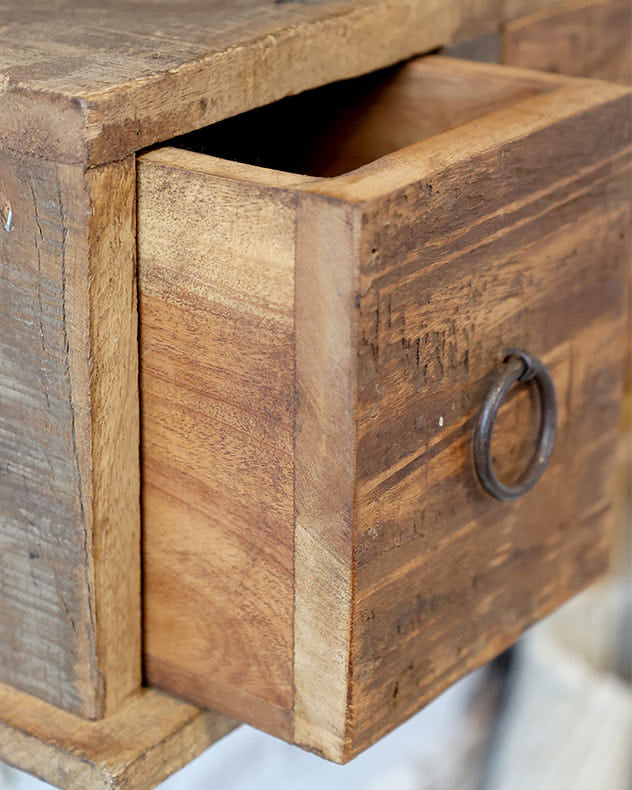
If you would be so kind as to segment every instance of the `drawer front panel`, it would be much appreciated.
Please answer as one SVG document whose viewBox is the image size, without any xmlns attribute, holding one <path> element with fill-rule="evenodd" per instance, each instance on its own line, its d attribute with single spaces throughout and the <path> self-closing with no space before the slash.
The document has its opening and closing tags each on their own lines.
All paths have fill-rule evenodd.
<svg viewBox="0 0 632 790">
<path fill-rule="evenodd" d="M 496 150 L 450 166 L 389 196 L 365 214 L 360 273 L 358 400 L 357 539 L 357 596 L 354 614 L 354 690 L 351 709 L 362 739 L 371 742 L 460 675 L 506 648 L 525 627 L 584 586 L 606 567 L 613 453 L 620 399 L 619 383 L 622 358 L 621 287 L 629 223 L 626 133 L 610 109 L 595 119 L 576 117 Z M 494 372 L 512 346 L 529 349 L 548 365 L 558 394 L 558 434 L 549 468 L 530 494 L 511 504 L 490 499 L 477 481 L 471 452 L 474 424 Z M 534 409 L 525 384 L 508 401 L 497 422 L 494 448 L 507 478 L 520 472 L 534 449 L 514 439 L 527 436 Z"/>
</svg>

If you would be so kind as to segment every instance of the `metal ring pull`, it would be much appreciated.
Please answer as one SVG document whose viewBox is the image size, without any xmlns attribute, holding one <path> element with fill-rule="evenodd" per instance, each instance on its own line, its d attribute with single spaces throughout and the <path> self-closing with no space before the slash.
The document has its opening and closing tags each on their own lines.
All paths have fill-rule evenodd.
<svg viewBox="0 0 632 790">
<path fill-rule="evenodd" d="M 501 501 L 512 501 L 527 493 L 537 482 L 547 467 L 554 445 L 557 428 L 557 403 L 554 385 L 547 367 L 536 357 L 520 349 L 509 349 L 503 364 L 499 369 L 491 387 L 486 396 L 476 425 L 474 439 L 474 458 L 476 470 L 481 483 L 487 492 Z M 541 401 L 541 419 L 537 449 L 524 473 L 514 485 L 507 485 L 501 482 L 494 472 L 491 451 L 492 434 L 495 420 L 505 395 L 516 382 L 533 380 L 537 384 Z"/>
</svg>

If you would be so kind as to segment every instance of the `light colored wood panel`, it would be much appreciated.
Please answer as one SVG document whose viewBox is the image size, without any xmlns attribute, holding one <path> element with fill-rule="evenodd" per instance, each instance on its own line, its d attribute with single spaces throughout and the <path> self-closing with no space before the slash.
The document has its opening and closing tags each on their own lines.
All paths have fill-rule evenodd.
<svg viewBox="0 0 632 790">
<path fill-rule="evenodd" d="M 0 312 L 2 409 L 0 415 L 2 470 L 0 477 L 0 588 L 0 677 L 7 682 L 85 717 L 98 717 L 117 707 L 140 684 L 140 553 L 135 248 L 135 171 L 133 158 L 85 173 L 81 166 L 63 165 L 0 151 L 0 199 L 6 219 L 0 234 Z"/>
<path fill-rule="evenodd" d="M 88 471 L 92 481 L 94 593 L 97 665 L 103 685 L 102 715 L 106 716 L 115 711 L 129 695 L 136 692 L 141 682 L 140 477 L 139 450 L 138 320 L 137 316 L 135 162 L 133 156 L 121 162 L 90 169 L 86 173 L 86 182 L 91 198 L 88 244 L 89 269 L 79 285 L 88 285 L 90 344 L 88 362 L 90 410 L 85 416 L 90 425 L 91 465 Z"/>
<path fill-rule="evenodd" d="M 97 0 L 74 0 L 61 6 L 38 0 L 27 4 L 3 0 L 0 11 L 3 22 L 3 49 L 0 55 L 0 81 L 3 85 L 0 139 L 7 145 L 51 158 L 96 163 L 124 157 L 135 150 L 308 88 L 371 71 L 420 53 L 497 28 L 502 19 L 528 13 L 552 0 L 350 0 L 320 0 L 314 3 L 264 3 L 258 0 L 171 3 L 124 0 L 109 3 L 106 16 Z M 323 56 L 334 51 L 337 57 Z"/>
<path fill-rule="evenodd" d="M 510 65 L 596 79 L 602 79 L 632 85 L 632 5 L 626 0 L 573 0 L 509 22 L 503 29 L 502 42 L 502 62 Z"/>
<path fill-rule="evenodd" d="M 146 689 L 124 704 L 118 712 L 98 722 L 86 722 L 8 686 L 0 685 L 0 759 L 65 790 L 150 790 L 233 729 L 237 723 L 227 717 L 213 711 L 203 711 L 155 691 Z"/>
<path fill-rule="evenodd" d="M 294 289 L 295 197 L 287 190 L 210 174 L 207 156 L 167 150 L 148 154 L 139 160 L 139 270 L 141 330 L 141 383 L 143 426 L 143 480 L 146 673 L 149 681 L 193 700 L 222 707 L 268 729 L 287 728 L 293 703 L 293 551 Z"/>
<path fill-rule="evenodd" d="M 355 371 L 357 344 L 354 300 L 358 289 L 354 264 L 358 235 L 357 216 L 351 207 L 301 195 L 298 217 L 296 291 L 296 359 L 297 399 L 295 461 L 296 572 L 295 592 L 295 678 L 294 741 L 334 761 L 343 762 L 349 753 L 348 711 L 349 677 L 352 670 L 350 648 L 353 587 L 352 563 L 356 440 L 354 410 L 356 396 Z"/>
</svg>

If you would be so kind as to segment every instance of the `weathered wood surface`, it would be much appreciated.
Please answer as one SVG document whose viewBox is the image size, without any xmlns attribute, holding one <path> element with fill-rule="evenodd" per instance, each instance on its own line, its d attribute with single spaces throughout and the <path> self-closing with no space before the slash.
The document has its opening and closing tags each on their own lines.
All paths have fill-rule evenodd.
<svg viewBox="0 0 632 790">
<path fill-rule="evenodd" d="M 496 115 L 493 122 L 455 130 L 366 174 L 321 187 L 328 195 L 355 200 L 372 198 L 373 205 L 364 212 L 360 253 L 358 445 L 355 529 L 355 577 L 349 710 L 350 754 L 371 744 L 453 681 L 507 647 L 524 628 L 582 588 L 606 568 L 622 358 L 621 289 L 629 220 L 629 133 L 626 120 L 630 103 L 615 100 L 594 113 L 590 94 L 569 90 L 523 102 L 514 117 L 512 109 Z M 530 495 L 508 506 L 489 500 L 477 486 L 470 457 L 473 422 L 493 369 L 509 346 L 529 347 L 550 365 L 560 401 L 558 438 L 550 468 Z M 528 122 L 530 103 L 535 115 L 549 119 L 545 127 Z M 502 129 L 503 145 L 494 145 L 494 129 Z M 514 121 L 524 129 L 512 140 Z M 419 180 L 406 184 L 414 170 Z"/>
<path fill-rule="evenodd" d="M 87 722 L 33 697 L 17 691 L 8 686 L 0 685 L 0 759 L 65 790 L 150 790 L 201 753 L 235 727 L 237 723 L 223 715 L 212 711 L 203 711 L 153 690 L 144 689 L 138 696 L 124 704 L 118 712 L 98 722 Z"/>
<path fill-rule="evenodd" d="M 632 4 L 627 0 L 574 0 L 515 20 L 505 26 L 502 33 L 502 61 L 511 65 L 608 80 L 632 86 Z M 627 268 L 626 307 L 627 321 L 625 328 L 627 339 L 627 356 L 624 385 L 628 400 L 632 394 L 632 254 Z M 620 442 L 623 447 L 632 447 L 632 430 L 628 422 L 623 421 Z M 618 472 L 621 484 L 630 486 L 629 468 L 622 462 Z"/>
<path fill-rule="evenodd" d="M 336 761 L 345 761 L 375 741 L 458 678 L 505 648 L 522 630 L 590 582 L 605 566 L 621 365 L 621 288 L 629 219 L 629 93 L 618 86 L 432 57 L 409 65 L 376 90 L 376 104 L 398 134 L 389 144 L 384 122 L 371 115 L 353 131 L 366 155 L 382 157 L 346 175 L 322 179 L 323 152 L 314 160 L 288 150 L 288 157 L 308 178 L 171 149 L 157 150 L 139 159 L 141 305 L 142 376 L 153 396 L 143 401 L 149 458 L 144 471 L 145 501 L 169 501 L 166 519 L 147 519 L 148 584 L 148 665 L 160 666 L 161 652 L 169 656 L 159 684 L 213 704 Z M 559 435 L 551 466 L 536 488 L 522 501 L 504 505 L 486 497 L 476 482 L 470 455 L 473 421 L 492 372 L 510 345 L 526 346 L 550 365 L 560 400 Z M 293 663 L 289 670 L 295 693 L 282 698 L 288 715 L 278 720 L 265 679 L 283 675 L 277 660 L 253 685 L 247 667 L 272 655 L 249 612 L 260 612 L 264 579 L 276 596 L 293 577 L 282 557 L 294 541 Z M 533 442 L 533 394 L 525 387 L 511 399 L 501 416 L 495 450 L 503 474 L 516 474 Z M 225 639 L 203 654 L 224 624 L 230 585 L 221 574 L 229 566 L 238 571 L 240 629 L 254 636 L 247 650 L 225 651 Z M 259 507 L 266 500 L 274 517 L 289 491 L 264 478 L 271 448 L 250 452 L 262 429 L 272 431 L 280 481 L 293 480 L 294 527 L 285 514 L 270 532 Z M 173 628 L 195 635 L 195 661 L 166 647 Z M 187 581 L 186 593 L 160 595 L 157 583 L 173 568 Z M 234 448 L 215 421 L 232 410 L 231 423 L 249 430 Z M 241 562 L 241 542 L 255 529 L 269 542 L 250 553 L 250 571 Z M 423 109 L 416 143 L 409 109 L 416 79 Z M 251 492 L 230 480 L 239 462 L 245 447 Z M 256 369 L 261 376 L 238 378 L 238 391 L 221 373 Z M 269 138 L 261 125 L 249 158 L 268 161 L 258 143 Z M 262 383 L 274 380 L 277 409 L 270 409 Z M 191 420 L 202 421 L 204 441 L 191 444 Z M 431 84 L 450 85 L 456 111 Z M 231 691 L 241 680 L 261 704 Z M 332 150 L 339 171 L 347 157 L 341 145 Z M 233 330 L 234 316 L 249 317 L 244 333 Z M 267 415 L 254 430 L 249 413 Z M 349 145 L 350 162 L 357 164 L 358 145 Z M 229 680 L 229 692 L 217 686 L 218 675 Z M 271 311 L 270 290 L 283 308 Z M 294 454 L 286 452 L 293 427 Z"/>
<path fill-rule="evenodd" d="M 7 151 L 0 152 L 0 326 L 0 679 L 82 716 L 97 717 L 117 707 L 140 684 L 140 542 L 138 456 L 137 334 L 135 260 L 135 159 L 86 171 L 79 165 L 62 165 Z"/>
<path fill-rule="evenodd" d="M 0 444 L 5 453 L 0 471 L 1 544 L 0 678 L 86 717 L 99 717 L 117 709 L 139 684 L 139 627 L 138 402 L 134 257 L 133 154 L 137 149 L 308 87 L 369 71 L 422 51 L 493 30 L 501 23 L 550 4 L 547 0 L 431 0 L 328 0 L 307 4 L 245 2 L 113 2 L 105 10 L 94 0 L 57 4 L 0 0 L 0 213 L 0 267 L 2 271 L 0 370 L 3 402 L 0 412 Z M 341 760 L 355 750 L 349 710 L 339 697 L 346 658 L 339 653 L 351 638 L 345 630 L 352 617 L 344 602 L 355 595 L 354 575 L 345 578 L 343 596 L 315 601 L 300 633 L 330 633 L 332 653 L 295 651 L 296 670 L 275 667 L 258 679 L 250 674 L 248 704 L 261 713 L 273 696 L 282 714 L 272 722 L 286 728 L 290 672 L 336 664 L 337 682 L 323 702 L 323 729 L 302 729 L 307 744 Z M 287 606 L 288 545 L 281 540 L 275 576 L 279 598 Z M 296 691 L 295 711 L 316 711 L 320 689 L 314 682 Z M 287 622 L 270 611 L 275 631 L 261 653 L 289 645 Z M 303 532 L 304 539 L 332 540 L 328 525 L 312 523 Z M 269 555 L 260 547 L 236 560 L 245 575 L 248 561 Z M 322 402 L 314 414 L 305 416 L 305 430 L 315 436 Z M 287 437 L 285 423 L 273 445 L 284 459 Z M 306 466 L 323 487 L 332 471 L 315 468 Z M 255 567 L 252 590 L 260 590 L 266 569 Z M 317 215 L 326 204 L 312 197 L 302 199 Z M 266 603 L 258 600 L 258 616 L 247 614 L 256 629 Z M 328 608 L 336 628 L 329 629 L 323 618 Z M 305 578 L 314 570 L 303 552 Z M 353 542 L 344 548 L 355 562 Z M 328 327 L 326 310 L 319 322 Z"/>
<path fill-rule="evenodd" d="M 144 534 L 145 666 L 148 681 L 191 699 L 243 715 L 258 726 L 288 734 L 293 701 L 292 670 L 293 634 L 293 566 L 294 282 L 295 211 L 293 194 L 281 187 L 299 184 L 299 176 L 279 176 L 278 187 L 249 178 L 248 168 L 172 149 L 163 149 L 139 159 L 139 253 L 141 396 L 143 419 L 142 453 Z"/>
<path fill-rule="evenodd" d="M 632 4 L 627 0 L 572 0 L 512 21 L 504 25 L 502 39 L 502 62 L 516 66 L 630 84 L 632 83 Z"/>
<path fill-rule="evenodd" d="M 115 708 L 139 680 L 138 556 L 137 357 L 135 348 L 133 163 L 130 157 L 142 147 L 293 92 L 372 69 L 499 23 L 505 17 L 504 3 L 454 0 L 450 4 L 417 0 L 330 0 L 307 4 L 245 2 L 143 2 L 82 0 L 60 3 L 0 0 L 0 148 L 3 165 L 0 200 L 4 226 L 12 211 L 12 228 L 0 232 L 2 247 L 3 443 L 6 447 L 2 478 L 4 522 L 0 526 L 3 549 L 1 678 L 84 716 L 99 716 Z M 519 0 L 520 12 L 531 11 L 535 0 Z"/>
<path fill-rule="evenodd" d="M 2 47 L 0 54 L 0 83 L 3 87 L 2 105 L 11 111 L 0 113 L 0 144 L 64 161 L 88 160 L 94 164 L 121 158 L 141 148 L 307 88 L 367 72 L 426 51 L 497 28 L 500 22 L 550 4 L 552 0 L 335 0 L 300 3 L 270 3 L 257 0 L 199 2 L 191 0 L 181 2 L 116 0 L 103 7 L 101 0 L 74 0 L 67 2 L 0 0 Z"/>
<path fill-rule="evenodd" d="M 312 200 L 309 195 L 299 195 L 296 270 L 296 432 L 294 467 L 295 489 L 295 611 L 294 678 L 296 692 L 293 741 L 329 759 L 341 761 L 349 739 L 348 712 L 354 578 L 354 498 L 356 463 L 355 406 L 357 397 L 356 320 L 352 306 L 358 292 L 357 272 L 346 264 L 354 258 L 359 236 L 359 220 L 349 205 Z"/>
</svg>

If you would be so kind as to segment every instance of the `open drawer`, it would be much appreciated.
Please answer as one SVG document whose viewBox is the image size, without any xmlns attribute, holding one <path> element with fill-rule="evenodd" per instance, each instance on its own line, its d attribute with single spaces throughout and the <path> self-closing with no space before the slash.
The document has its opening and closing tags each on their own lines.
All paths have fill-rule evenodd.
<svg viewBox="0 0 632 790">
<path fill-rule="evenodd" d="M 622 300 L 629 222 L 629 92 L 619 86 L 429 56 L 368 77 L 319 89 L 217 124 L 138 158 L 138 202 L 146 679 L 153 685 L 225 712 L 339 762 L 349 759 L 408 717 L 454 681 L 508 647 L 524 629 L 594 579 L 607 565 L 611 459 L 615 444 L 623 344 Z M 509 390 L 481 445 L 481 409 L 517 359 L 511 347 L 539 357 L 550 372 L 558 410 L 534 382 L 519 382 Z M 505 485 L 520 480 L 531 457 L 544 473 L 528 493 L 507 502 L 497 498 L 481 467 L 480 449 Z M 542 437 L 541 422 L 558 430 L 549 460 L 551 432 Z"/>
</svg>

